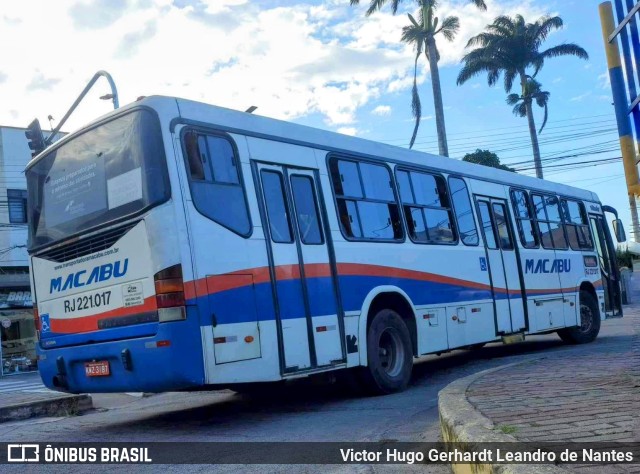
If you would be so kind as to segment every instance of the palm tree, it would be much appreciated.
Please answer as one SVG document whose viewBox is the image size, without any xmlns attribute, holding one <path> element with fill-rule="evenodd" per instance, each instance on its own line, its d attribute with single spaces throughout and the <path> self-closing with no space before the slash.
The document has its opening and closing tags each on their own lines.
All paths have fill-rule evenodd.
<svg viewBox="0 0 640 474">
<path fill-rule="evenodd" d="M 409 147 L 412 148 L 416 138 L 420 123 L 422 108 L 417 86 L 417 72 L 418 60 L 423 51 L 430 65 L 432 87 L 436 112 L 436 125 L 438 136 L 439 153 L 444 156 L 448 156 L 448 148 L 446 136 L 446 131 L 438 65 L 439 55 L 435 41 L 435 35 L 441 33 L 449 42 L 453 40 L 459 28 L 459 19 L 455 16 L 444 18 L 441 25 L 438 29 L 439 18 L 433 16 L 434 8 L 429 6 L 427 2 L 422 2 L 420 9 L 417 13 L 419 22 L 410 14 L 408 15 L 411 24 L 403 28 L 401 40 L 406 43 L 414 45 L 416 52 L 414 64 L 414 78 L 412 92 L 412 112 L 415 119 L 415 124 Z"/>
<path fill-rule="evenodd" d="M 563 44 L 540 51 L 542 44 L 547 38 L 550 32 L 562 28 L 563 22 L 560 17 L 542 17 L 534 23 L 526 23 L 521 14 L 515 17 L 501 16 L 495 19 L 492 24 L 487 26 L 487 30 L 470 39 L 466 47 L 478 47 L 465 55 L 462 61 L 464 65 L 457 78 L 457 84 L 461 85 L 476 75 L 486 73 L 489 86 L 495 85 L 503 73 L 505 92 L 510 93 L 516 79 L 519 79 L 521 87 L 521 97 L 527 97 L 527 86 L 529 79 L 535 78 L 547 59 L 563 56 L 573 56 L 583 59 L 588 59 L 588 54 L 583 48 L 573 43 Z M 525 100 L 523 104 L 529 127 L 537 178 L 543 178 L 539 146 L 532 109 L 532 100 Z M 532 74 L 527 73 L 532 68 Z"/>
<path fill-rule="evenodd" d="M 546 91 L 541 91 L 541 84 L 533 78 L 528 78 L 523 95 L 519 95 L 514 93 L 508 95 L 506 100 L 507 104 L 513 106 L 513 114 L 519 117 L 525 117 L 527 113 L 527 106 L 531 106 L 534 100 L 538 106 L 544 109 L 543 123 L 537 133 L 540 134 L 544 128 L 546 124 L 548 116 L 548 104 L 550 93 Z"/>
<path fill-rule="evenodd" d="M 436 45 L 435 36 L 440 32 L 449 42 L 453 39 L 459 27 L 458 17 L 450 17 L 443 20 L 439 29 L 438 26 L 438 18 L 434 15 L 437 8 L 437 0 L 416 0 L 420 8 L 417 22 L 413 16 L 409 15 L 411 25 L 403 28 L 402 41 L 406 42 L 415 46 L 417 52 L 414 64 L 414 83 L 412 91 L 412 112 L 416 121 L 410 144 L 411 148 L 415 141 L 421 118 L 421 105 L 417 89 L 416 77 L 418 60 L 423 50 L 429 63 L 434 99 L 435 112 L 439 151 L 440 155 L 448 156 L 448 148 L 438 65 L 439 55 Z M 396 13 L 401 0 L 371 0 L 366 14 L 368 16 L 381 9 L 386 3 L 390 3 L 393 14 Z M 468 0 L 479 8 L 486 10 L 485 0 Z M 350 0 L 351 5 L 358 5 L 361 0 Z"/>
</svg>

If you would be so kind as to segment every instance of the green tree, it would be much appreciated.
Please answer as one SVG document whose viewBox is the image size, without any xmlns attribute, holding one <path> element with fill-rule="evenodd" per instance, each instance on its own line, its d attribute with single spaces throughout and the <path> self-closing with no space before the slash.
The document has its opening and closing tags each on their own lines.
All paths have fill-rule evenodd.
<svg viewBox="0 0 640 474">
<path fill-rule="evenodd" d="M 500 163 L 499 157 L 494 153 L 488 150 L 475 149 L 477 150 L 475 152 L 466 154 L 461 161 L 487 166 L 504 170 L 509 171 L 515 172 L 514 169 Z"/>
<path fill-rule="evenodd" d="M 527 23 L 520 14 L 514 18 L 503 16 L 497 17 L 492 24 L 488 25 L 486 31 L 470 39 L 467 48 L 477 47 L 463 56 L 463 67 L 457 79 L 458 86 L 479 74 L 486 73 L 489 86 L 495 85 L 503 74 L 506 93 L 511 92 L 514 82 L 519 79 L 521 89 L 520 97 L 527 97 L 527 88 L 528 80 L 534 78 L 543 66 L 546 59 L 564 56 L 573 56 L 583 59 L 588 59 L 588 54 L 583 48 L 573 43 L 560 44 L 545 50 L 539 49 L 552 31 L 562 28 L 564 22 L 559 16 L 539 18 L 535 23 Z M 528 120 L 537 178 L 543 178 L 539 146 L 532 109 L 532 101 L 524 101 L 525 113 Z"/>
<path fill-rule="evenodd" d="M 527 107 L 532 107 L 532 103 L 535 101 L 538 106 L 544 109 L 543 123 L 537 133 L 540 134 L 546 124 L 548 117 L 548 104 L 550 93 L 546 91 L 541 91 L 541 84 L 533 78 L 528 78 L 527 83 L 524 90 L 523 95 L 514 94 L 509 94 L 506 100 L 507 104 L 513 106 L 513 114 L 519 117 L 525 117 L 527 113 Z"/>
<path fill-rule="evenodd" d="M 437 0 L 416 0 L 419 10 L 417 14 L 418 21 L 411 14 L 409 17 L 411 24 L 403 28 L 402 41 L 414 45 L 416 52 L 414 64 L 414 82 L 412 92 L 412 112 L 415 119 L 415 125 L 409 147 L 413 147 L 420 123 L 422 109 L 418 93 L 416 79 L 418 58 L 424 53 L 429 64 L 433 93 L 439 152 L 441 156 L 449 156 L 448 149 L 439 71 L 438 67 L 439 55 L 436 44 L 435 36 L 441 33 L 448 41 L 452 41 L 459 28 L 459 21 L 457 17 L 448 17 L 440 21 L 435 15 L 437 4 Z M 390 3 L 393 14 L 396 13 L 401 0 L 371 0 L 366 13 L 367 17 L 382 8 L 385 4 Z M 486 10 L 485 0 L 468 0 L 481 9 Z M 351 5 L 358 5 L 361 0 L 350 0 Z"/>
</svg>

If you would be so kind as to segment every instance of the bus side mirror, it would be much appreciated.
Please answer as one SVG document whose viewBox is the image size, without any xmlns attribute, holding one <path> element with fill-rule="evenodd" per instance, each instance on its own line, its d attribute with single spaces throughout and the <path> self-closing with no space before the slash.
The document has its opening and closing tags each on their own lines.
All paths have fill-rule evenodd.
<svg viewBox="0 0 640 474">
<path fill-rule="evenodd" d="M 618 242 L 621 243 L 626 241 L 626 237 L 624 227 L 622 222 L 620 219 L 616 219 L 612 221 L 612 222 L 615 235 Z"/>
</svg>

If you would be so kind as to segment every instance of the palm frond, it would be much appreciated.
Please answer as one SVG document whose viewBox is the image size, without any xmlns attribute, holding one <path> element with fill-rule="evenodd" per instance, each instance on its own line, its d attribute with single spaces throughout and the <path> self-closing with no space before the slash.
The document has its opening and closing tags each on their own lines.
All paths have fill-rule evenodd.
<svg viewBox="0 0 640 474">
<path fill-rule="evenodd" d="M 545 101 L 544 106 L 544 112 L 543 121 L 541 126 L 538 132 L 538 134 L 542 133 L 543 130 L 547 122 L 548 116 L 548 105 Z"/>
<path fill-rule="evenodd" d="M 456 35 L 459 30 L 460 25 L 458 17 L 452 16 L 444 19 L 440 28 L 433 33 L 436 34 L 441 32 L 444 37 L 449 41 L 453 41 Z"/>
<path fill-rule="evenodd" d="M 536 54 L 532 60 L 531 59 L 531 64 L 534 70 L 532 75 L 530 76 L 532 77 L 536 77 L 539 72 L 544 65 L 544 56 L 540 54 Z"/>
<path fill-rule="evenodd" d="M 504 36 L 494 33 L 483 32 L 469 39 L 466 46 L 468 48 L 475 46 L 486 47 L 492 44 L 494 44 L 502 40 Z"/>
<path fill-rule="evenodd" d="M 412 113 L 415 119 L 415 124 L 414 128 L 410 142 L 409 148 L 412 148 L 416 138 L 420 123 L 422 112 L 421 108 L 421 104 L 418 92 L 417 83 L 417 65 L 420 54 L 420 52 L 418 52 L 415 58 L 414 65 L 414 78 L 412 90 Z"/>
<path fill-rule="evenodd" d="M 488 25 L 487 29 L 492 30 L 494 28 L 498 28 L 503 29 L 512 33 L 515 31 L 516 25 L 514 19 L 506 15 L 503 15 L 496 17 L 491 25 Z"/>
<path fill-rule="evenodd" d="M 494 67 L 488 71 L 487 80 L 489 86 L 491 87 L 495 85 L 499 80 L 500 79 L 501 71 Z"/>
<path fill-rule="evenodd" d="M 457 85 L 461 85 L 470 79 L 482 73 L 486 73 L 490 74 L 498 68 L 495 63 L 489 60 L 477 60 L 470 62 L 464 62 L 464 65 L 459 74 L 456 81 Z"/>
<path fill-rule="evenodd" d="M 516 104 L 521 100 L 521 96 L 517 94 L 513 93 L 507 96 L 506 101 L 508 105 L 512 106 Z"/>
<path fill-rule="evenodd" d="M 541 44 L 546 40 L 548 36 L 551 31 L 561 29 L 563 26 L 563 20 L 558 16 L 548 17 L 550 16 L 545 16 L 536 21 L 534 25 L 533 40 L 538 47 Z"/>
<path fill-rule="evenodd" d="M 509 68 L 505 70 L 504 75 L 504 84 L 505 92 L 509 92 L 512 90 L 513 84 L 517 75 L 517 71 L 515 69 Z"/>
<path fill-rule="evenodd" d="M 413 44 L 416 46 L 424 41 L 426 37 L 425 31 L 420 27 L 416 27 L 413 25 L 408 25 L 402 28 L 401 41 L 408 44 Z"/>
<path fill-rule="evenodd" d="M 526 103 L 523 101 L 515 106 L 513 109 L 513 114 L 519 117 L 525 117 L 527 113 L 526 108 Z"/>
<path fill-rule="evenodd" d="M 553 58 L 563 56 L 574 56 L 583 59 L 588 60 L 589 58 L 588 54 L 585 49 L 573 43 L 566 43 L 548 49 L 540 53 L 541 58 Z"/>
<path fill-rule="evenodd" d="M 366 16 L 370 16 L 377 11 L 382 9 L 382 8 L 389 0 L 371 0 L 368 8 L 366 12 Z M 401 0 L 391 0 L 391 8 L 394 15 L 397 11 L 398 7 Z M 360 4 L 360 0 L 350 0 L 350 6 L 356 6 Z"/>
<path fill-rule="evenodd" d="M 420 25 L 410 13 L 409 12 L 408 17 L 411 22 L 416 28 L 420 28 Z"/>
<path fill-rule="evenodd" d="M 487 7 L 485 1 L 483 0 L 470 0 L 471 2 L 472 3 L 480 9 L 484 11 L 486 11 Z"/>
</svg>

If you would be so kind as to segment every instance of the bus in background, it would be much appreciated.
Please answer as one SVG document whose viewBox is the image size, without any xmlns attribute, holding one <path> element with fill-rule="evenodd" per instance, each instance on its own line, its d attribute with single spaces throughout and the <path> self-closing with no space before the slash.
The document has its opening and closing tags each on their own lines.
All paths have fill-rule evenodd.
<svg viewBox="0 0 640 474">
<path fill-rule="evenodd" d="M 31 161 L 27 166 L 30 264 L 38 334 L 39 369 L 46 387 L 75 393 L 190 390 L 285 380 L 335 370 L 358 372 L 358 379 L 372 394 L 402 391 L 409 384 L 413 360 L 425 355 L 478 346 L 494 341 L 515 342 L 529 335 L 556 332 L 568 343 L 588 343 L 597 337 L 601 320 L 622 315 L 618 270 L 605 210 L 594 193 L 517 174 L 177 98 L 149 97 L 113 112 L 63 138 Z M 624 241 L 623 228 L 616 214 L 616 238 Z"/>
</svg>

